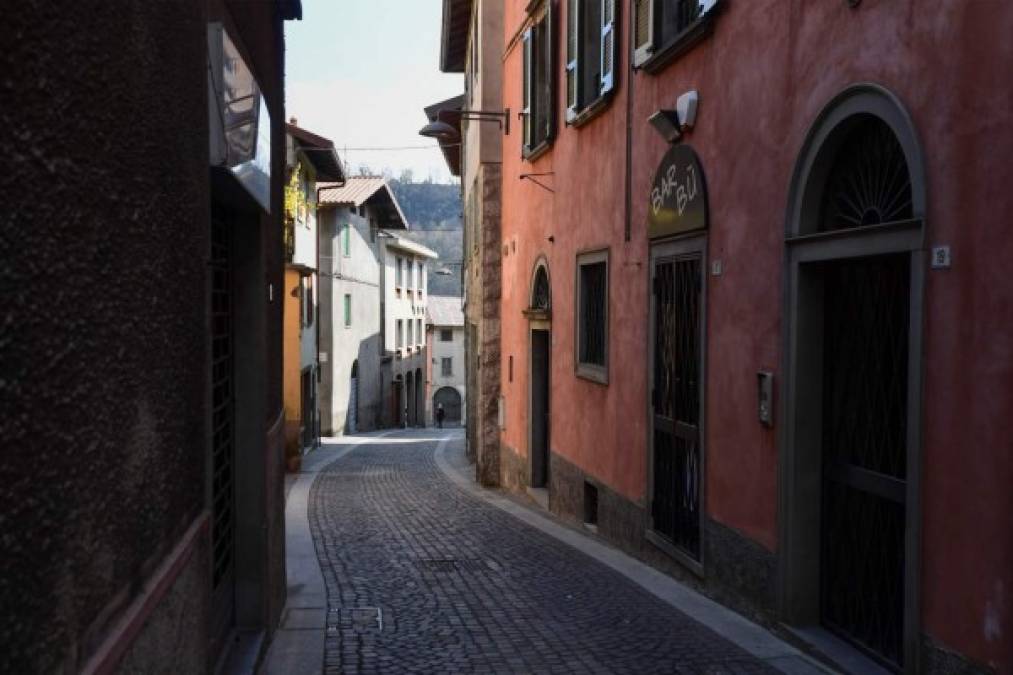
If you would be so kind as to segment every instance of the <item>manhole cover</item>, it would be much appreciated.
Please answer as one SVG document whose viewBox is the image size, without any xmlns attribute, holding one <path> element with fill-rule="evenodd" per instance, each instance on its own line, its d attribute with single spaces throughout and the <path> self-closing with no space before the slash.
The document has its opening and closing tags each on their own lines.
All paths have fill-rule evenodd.
<svg viewBox="0 0 1013 675">
<path fill-rule="evenodd" d="M 415 561 L 417 565 L 422 571 L 432 573 L 447 573 L 458 572 L 500 570 L 499 565 L 492 561 L 486 561 L 482 559 L 445 557 L 447 558 L 420 558 Z"/>
<path fill-rule="evenodd" d="M 332 608 L 330 612 L 339 614 L 339 624 L 341 628 L 351 628 L 358 632 L 377 631 L 383 631 L 384 616 L 380 607 L 355 607 L 353 608 Z"/>
</svg>

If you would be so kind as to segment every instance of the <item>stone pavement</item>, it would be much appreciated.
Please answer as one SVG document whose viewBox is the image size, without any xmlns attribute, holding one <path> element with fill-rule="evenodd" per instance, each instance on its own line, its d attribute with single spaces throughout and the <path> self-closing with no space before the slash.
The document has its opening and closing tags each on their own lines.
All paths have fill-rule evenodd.
<svg viewBox="0 0 1013 675">
<path fill-rule="evenodd" d="M 462 489 L 439 468 L 435 454 L 441 438 L 460 448 L 464 441 L 459 431 L 420 430 L 400 432 L 357 448 L 327 466 L 317 477 L 309 494 L 309 520 L 327 591 L 324 671 L 330 673 L 441 673 L 445 672 L 580 673 L 761 673 L 778 671 L 606 565 Z"/>
</svg>

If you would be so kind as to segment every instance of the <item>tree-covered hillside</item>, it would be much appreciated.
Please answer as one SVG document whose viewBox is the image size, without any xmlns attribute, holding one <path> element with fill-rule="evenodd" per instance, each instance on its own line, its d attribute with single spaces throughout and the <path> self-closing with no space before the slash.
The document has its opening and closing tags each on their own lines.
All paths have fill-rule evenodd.
<svg viewBox="0 0 1013 675">
<path fill-rule="evenodd" d="M 460 190 L 459 185 L 428 182 L 411 182 L 409 177 L 403 175 L 402 179 L 390 179 L 390 184 L 409 224 L 407 237 L 436 251 L 440 256 L 435 265 L 430 265 L 428 274 L 429 292 L 435 295 L 461 295 L 461 266 L 463 250 Z M 438 274 L 447 271 L 451 274 Z"/>
</svg>

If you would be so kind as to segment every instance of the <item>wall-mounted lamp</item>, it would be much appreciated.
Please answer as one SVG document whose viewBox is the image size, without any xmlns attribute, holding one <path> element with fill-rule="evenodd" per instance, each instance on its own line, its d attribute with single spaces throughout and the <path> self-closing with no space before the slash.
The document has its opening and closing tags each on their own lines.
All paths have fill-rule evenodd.
<svg viewBox="0 0 1013 675">
<path fill-rule="evenodd" d="M 460 132 L 453 126 L 439 118 L 445 114 L 454 114 L 459 115 L 460 119 L 483 122 L 490 121 L 496 121 L 503 130 L 505 135 L 509 135 L 510 127 L 510 111 L 508 107 L 503 112 L 476 110 L 442 110 L 437 113 L 437 119 L 423 127 L 419 132 L 421 136 L 433 138 L 439 141 L 447 142 L 460 140 Z"/>
<path fill-rule="evenodd" d="M 648 121 L 663 138 L 669 143 L 676 143 L 681 137 L 681 130 L 677 112 L 673 110 L 658 110 L 648 118 Z"/>
<path fill-rule="evenodd" d="M 680 139 L 683 133 L 693 128 L 696 120 L 699 97 L 698 93 L 694 90 L 682 94 L 677 100 L 675 110 L 658 110 L 647 120 L 657 130 L 668 143 L 674 143 Z"/>
</svg>

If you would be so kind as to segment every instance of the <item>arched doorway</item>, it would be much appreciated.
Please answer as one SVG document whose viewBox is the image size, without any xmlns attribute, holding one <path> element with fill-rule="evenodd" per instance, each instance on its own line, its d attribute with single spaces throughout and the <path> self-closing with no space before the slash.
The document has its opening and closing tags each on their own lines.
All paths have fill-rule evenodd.
<svg viewBox="0 0 1013 675">
<path fill-rule="evenodd" d="M 406 375 L 405 419 L 405 426 L 414 426 L 415 407 L 414 403 L 415 397 L 415 379 L 412 371 L 408 371 Z"/>
<path fill-rule="evenodd" d="M 781 610 L 791 624 L 820 624 L 889 668 L 900 670 L 914 663 L 919 643 L 918 609 L 921 352 L 921 314 L 924 259 L 922 248 L 925 189 L 921 153 L 910 119 L 897 99 L 881 88 L 865 85 L 846 90 L 826 108 L 810 131 L 796 167 L 789 204 L 786 250 L 788 301 L 785 319 L 786 349 L 781 495 Z"/>
<path fill-rule="evenodd" d="M 390 393 L 390 422 L 392 426 L 399 427 L 403 425 L 403 408 L 404 410 L 403 397 L 404 383 L 402 375 L 399 374 L 395 376 Z"/>
<path fill-rule="evenodd" d="M 416 390 L 415 400 L 416 420 L 415 422 L 416 426 L 425 427 L 425 382 L 421 368 L 417 368 L 415 372 Z"/>
<path fill-rule="evenodd" d="M 542 259 L 536 264 L 531 284 L 529 306 L 525 313 L 529 321 L 529 395 L 528 399 L 530 484 L 534 488 L 545 488 L 549 486 L 550 468 L 550 447 L 549 443 L 550 423 L 550 388 L 551 342 L 550 338 L 551 292 L 547 263 Z"/>
<path fill-rule="evenodd" d="M 461 411 L 462 399 L 460 393 L 453 387 L 446 386 L 437 390 L 433 398 L 433 407 L 434 411 L 442 404 L 445 413 L 444 426 L 456 426 L 460 425 L 461 419 Z"/>
<path fill-rule="evenodd" d="M 349 393 L 346 428 L 348 433 L 356 433 L 358 429 L 358 360 L 353 362 L 351 372 Z"/>
</svg>

